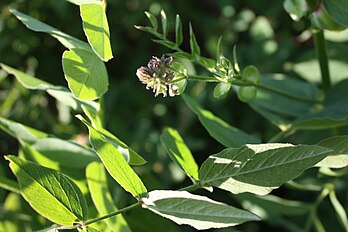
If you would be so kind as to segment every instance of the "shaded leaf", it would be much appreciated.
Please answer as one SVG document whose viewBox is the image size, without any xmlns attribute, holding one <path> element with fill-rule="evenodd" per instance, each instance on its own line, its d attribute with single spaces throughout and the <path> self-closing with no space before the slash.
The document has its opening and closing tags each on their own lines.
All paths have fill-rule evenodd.
<svg viewBox="0 0 348 232">
<path fill-rule="evenodd" d="M 177 42 L 175 42 L 177 46 L 180 46 L 182 44 L 183 40 L 183 36 L 182 25 L 181 20 L 179 15 L 176 15 L 175 33 L 175 39 L 176 37 L 175 41 Z"/>
<path fill-rule="evenodd" d="M 192 55 L 196 56 L 200 56 L 200 48 L 197 42 L 196 37 L 193 31 L 191 23 L 189 27 L 190 29 L 190 46 Z"/>
<path fill-rule="evenodd" d="M 231 83 L 227 83 L 221 82 L 219 83 L 218 83 L 214 89 L 214 90 L 213 94 L 214 98 L 219 99 L 227 95 L 230 90 L 232 86 L 232 84 Z"/>
<path fill-rule="evenodd" d="M 64 52 L 62 61 L 65 77 L 68 82 L 70 90 L 72 91 L 75 96 L 81 100 L 93 100 L 98 98 L 106 92 L 108 88 L 108 77 L 106 69 L 104 63 L 93 53 L 84 50 L 78 49 L 72 49 L 72 50 Z"/>
<path fill-rule="evenodd" d="M 186 95 L 182 95 L 183 98 L 188 107 L 197 115 L 199 119 L 202 124 L 207 130 L 211 136 L 223 145 L 227 147 L 238 147 L 245 144 L 250 143 L 259 143 L 259 140 L 232 126 L 227 123 L 214 115 L 209 111 L 203 109 L 190 97 Z"/>
<path fill-rule="evenodd" d="M 116 206 L 113 201 L 107 185 L 107 180 L 105 171 L 104 167 L 101 163 L 93 162 L 88 165 L 86 171 L 86 176 L 89 189 L 93 202 L 97 210 L 100 215 L 106 215 L 114 212 L 118 210 Z M 113 217 L 106 219 L 105 221 L 108 226 L 112 231 L 119 232 L 129 232 L 131 231 L 121 213 Z"/>
<path fill-rule="evenodd" d="M 10 161 L 10 167 L 16 176 L 18 180 L 23 197 L 28 201 L 32 208 L 34 208 L 39 214 L 58 224 L 65 225 L 72 225 L 77 220 L 84 221 L 88 216 L 88 209 L 86 201 L 81 192 L 74 182 L 64 175 L 55 170 L 43 167 L 31 162 L 20 159 L 14 156 L 6 156 L 5 158 Z"/>
<path fill-rule="evenodd" d="M 160 215 L 173 221 L 180 225 L 185 224 L 189 225 L 199 230 L 214 228 L 223 228 L 237 225 L 247 221 L 251 221 L 260 220 L 257 216 L 248 212 L 225 204 L 220 202 L 214 201 L 206 197 L 192 194 L 185 191 L 175 191 L 158 190 L 149 192 L 149 198 L 143 198 L 143 207 L 148 209 L 155 213 Z"/>
<path fill-rule="evenodd" d="M 155 16 L 149 12 L 145 11 L 145 13 L 149 20 L 152 26 L 155 31 L 158 29 L 158 24 L 157 20 Z"/>
<path fill-rule="evenodd" d="M 199 178 L 209 186 L 217 187 L 231 192 L 235 194 L 245 192 L 249 192 L 261 195 L 267 194 L 288 181 L 293 179 L 307 169 L 313 166 L 328 155 L 332 150 L 324 147 L 307 145 L 299 145 L 295 146 L 290 144 L 262 144 L 258 145 L 246 145 L 239 148 L 228 148 L 214 155 L 212 155 L 204 162 L 199 171 Z"/>
<path fill-rule="evenodd" d="M 331 17 L 339 23 L 347 27 L 348 27 L 348 2 L 345 0 L 323 0 L 323 3 L 327 11 Z"/>
<path fill-rule="evenodd" d="M 162 134 L 160 138 L 162 143 L 165 147 L 168 153 L 171 158 L 188 176 L 194 178 L 192 179 L 198 180 L 198 166 L 195 161 L 190 150 L 189 149 L 185 144 L 182 138 L 178 132 L 174 129 L 170 128 L 167 128 Z"/>
<path fill-rule="evenodd" d="M 87 51 L 91 51 L 91 47 L 86 43 L 78 39 L 64 33 L 53 27 L 52 27 L 33 18 L 14 9 L 10 9 L 11 13 L 15 15 L 22 23 L 30 29 L 37 32 L 42 32 L 50 34 L 51 36 L 55 38 L 63 45 L 67 48 L 69 49 L 76 48 L 87 50 Z"/>
<path fill-rule="evenodd" d="M 109 27 L 107 19 L 105 6 L 103 0 L 98 3 L 88 4 L 84 4 L 80 5 L 80 10 L 81 16 L 83 23 L 83 28 L 88 41 L 92 48 L 95 52 L 103 61 L 107 61 L 113 58 L 111 46 L 110 41 L 110 34 Z"/>
<path fill-rule="evenodd" d="M 162 27 L 162 31 L 163 37 L 167 37 L 169 30 L 169 22 L 168 22 L 166 14 L 164 10 L 161 10 L 161 17 Z"/>
<path fill-rule="evenodd" d="M 17 183 L 14 181 L 5 177 L 1 176 L 0 177 L 0 188 L 2 188 L 9 191 L 17 193 L 21 193 L 20 192 L 19 188 L 18 183 Z"/>
<path fill-rule="evenodd" d="M 305 6 L 306 6 L 306 1 L 304 0 L 285 0 L 283 4 L 284 9 L 285 9 L 290 16 L 294 21 L 298 21 L 305 15 L 307 10 Z"/>
<path fill-rule="evenodd" d="M 129 165 L 126 161 L 121 153 L 111 144 L 105 139 L 105 137 L 90 125 L 81 117 L 78 118 L 85 123 L 89 130 L 90 141 L 94 149 L 97 153 L 109 173 L 125 190 L 129 192 L 135 197 L 139 197 L 146 194 L 147 192 L 146 188 L 141 180 L 134 171 Z"/>
</svg>

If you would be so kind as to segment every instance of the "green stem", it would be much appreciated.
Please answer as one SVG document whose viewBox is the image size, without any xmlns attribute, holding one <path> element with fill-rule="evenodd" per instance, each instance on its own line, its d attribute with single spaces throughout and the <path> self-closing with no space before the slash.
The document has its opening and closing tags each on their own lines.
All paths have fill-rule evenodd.
<svg viewBox="0 0 348 232">
<path fill-rule="evenodd" d="M 327 93 L 331 86 L 331 81 L 330 76 L 328 59 L 326 45 L 323 30 L 319 29 L 313 29 L 312 32 L 316 49 L 318 59 L 320 67 L 322 82 L 323 88 L 325 93 Z"/>
<path fill-rule="evenodd" d="M 290 129 L 283 131 L 281 131 L 270 139 L 268 142 L 268 143 L 272 143 L 280 141 L 280 140 L 285 138 L 292 134 L 294 132 L 290 127 Z"/>
<path fill-rule="evenodd" d="M 186 191 L 191 192 L 201 188 L 202 186 L 202 182 L 198 182 L 198 183 L 193 184 L 183 188 L 179 189 L 179 191 Z"/>
<path fill-rule="evenodd" d="M 89 220 L 87 220 L 84 224 L 85 226 L 102 220 L 109 218 L 122 213 L 128 211 L 132 209 L 140 206 L 141 204 L 141 202 L 138 202 L 134 204 L 119 210 L 109 214 L 105 215 L 101 217 Z"/>
</svg>

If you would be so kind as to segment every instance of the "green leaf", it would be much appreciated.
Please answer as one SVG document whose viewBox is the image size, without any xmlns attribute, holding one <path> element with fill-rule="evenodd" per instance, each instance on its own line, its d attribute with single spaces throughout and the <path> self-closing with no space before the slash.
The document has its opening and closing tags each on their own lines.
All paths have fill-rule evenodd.
<svg viewBox="0 0 348 232">
<path fill-rule="evenodd" d="M 190 36 L 190 46 L 192 55 L 196 56 L 200 56 L 200 48 L 197 42 L 196 37 L 193 31 L 192 25 L 191 24 L 189 25 L 190 31 L 189 30 Z"/>
<path fill-rule="evenodd" d="M 93 3 L 100 3 L 100 0 L 65 0 L 72 3 L 76 5 L 79 5 Z"/>
<path fill-rule="evenodd" d="M 174 162 L 190 177 L 191 177 L 196 180 L 198 180 L 198 166 L 195 161 L 190 150 L 189 149 L 185 144 L 183 139 L 180 135 L 175 129 L 171 128 L 167 128 L 162 134 L 160 138 L 162 143 L 166 149 L 169 155 Z"/>
<path fill-rule="evenodd" d="M 6 156 L 5 158 L 10 161 L 10 168 L 16 176 L 18 180 L 23 197 L 28 201 L 32 208 L 36 210 L 41 215 L 58 224 L 72 226 L 76 220 L 84 221 L 88 216 L 88 206 L 81 192 L 74 182 L 72 181 L 66 176 L 54 170 L 40 166 L 32 162 L 26 161 L 13 156 Z"/>
<path fill-rule="evenodd" d="M 292 123 L 292 127 L 298 129 L 324 129 L 336 127 L 341 126 L 348 125 L 348 106 L 347 102 L 348 96 L 348 80 L 345 80 L 338 83 L 330 89 L 325 98 L 323 107 L 321 107 L 319 111 L 311 112 L 301 116 L 297 120 Z"/>
<path fill-rule="evenodd" d="M 0 129 L 4 131 L 13 137 L 20 141 L 23 141 L 29 143 L 33 143 L 39 139 L 48 137 L 48 134 L 47 134 L 43 132 L 29 127 L 13 121 L 0 117 Z"/>
<path fill-rule="evenodd" d="M 10 11 L 13 14 L 28 28 L 34 31 L 47 33 L 58 40 L 64 46 L 69 49 L 77 48 L 82 49 L 89 51 L 91 51 L 91 47 L 86 43 L 78 39 L 64 33 L 55 28 L 50 26 L 35 19 L 14 9 L 11 8 Z"/>
<path fill-rule="evenodd" d="M 21 84 L 27 89 L 34 90 L 41 90 L 46 92 L 57 100 L 77 111 L 82 111 L 81 105 L 86 105 L 92 107 L 94 110 L 99 111 L 99 107 L 98 103 L 91 101 L 81 101 L 75 98 L 70 91 L 66 88 L 62 86 L 55 86 L 47 82 L 41 80 L 35 77 L 29 75 L 11 67 L 4 64 L 0 64 L 1 67 L 8 73 L 13 75 L 19 82 Z"/>
<path fill-rule="evenodd" d="M 72 50 L 64 52 L 62 61 L 65 77 L 68 82 L 70 90 L 72 91 L 75 96 L 81 100 L 93 100 L 98 98 L 106 92 L 108 88 L 108 77 L 106 69 L 104 64 L 94 53 L 88 52 L 84 50 L 78 49 L 72 49 Z"/>
<path fill-rule="evenodd" d="M 208 185 L 220 188 L 236 194 L 244 192 L 249 192 L 261 195 L 267 194 L 288 181 L 293 179 L 303 172 L 304 170 L 313 166 L 328 155 L 333 151 L 327 148 L 318 146 L 302 145 L 295 146 L 290 144 L 262 144 L 258 145 L 246 145 L 239 148 L 228 148 L 215 155 L 211 155 L 202 165 L 199 172 L 199 179 Z"/>
<path fill-rule="evenodd" d="M 328 156 L 318 163 L 317 164 L 316 166 L 320 167 L 335 168 L 342 168 L 348 166 L 348 136 L 338 136 L 334 137 L 328 138 L 327 139 L 320 141 L 317 145 L 319 146 L 326 147 L 333 150 L 332 154 Z"/>
<path fill-rule="evenodd" d="M 154 42 L 160 44 L 173 50 L 176 50 L 177 49 L 177 45 L 174 43 L 170 41 L 164 40 L 158 39 L 160 40 L 154 39 L 153 40 Z"/>
<path fill-rule="evenodd" d="M 179 15 L 177 13 L 176 17 L 175 32 L 176 41 L 175 39 L 176 43 L 176 45 L 179 46 L 182 44 L 183 40 L 183 32 L 181 20 Z"/>
<path fill-rule="evenodd" d="M 100 121 L 99 116 L 94 110 L 89 107 L 84 106 L 83 109 L 84 112 L 92 123 L 93 127 L 101 133 L 109 143 L 113 145 L 118 151 L 122 153 L 122 154 L 126 160 L 130 165 L 142 165 L 146 163 L 146 160 L 137 153 L 117 137 L 105 129 L 103 127 Z"/>
<path fill-rule="evenodd" d="M 215 97 L 213 98 L 220 99 L 225 96 L 227 95 L 230 90 L 232 86 L 232 84 L 231 83 L 227 83 L 222 82 L 218 83 L 214 89 L 213 96 Z"/>
<path fill-rule="evenodd" d="M 254 137 L 249 135 L 242 131 L 230 125 L 224 121 L 212 114 L 211 112 L 204 109 L 196 102 L 190 97 L 186 95 L 182 95 L 185 102 L 190 109 L 197 115 L 199 119 L 202 124 L 206 129 L 211 136 L 223 145 L 227 147 L 238 147 L 245 144 L 250 143 L 259 143 L 258 139 Z"/>
<path fill-rule="evenodd" d="M 313 103 L 302 102 L 291 99 L 269 91 L 258 88 L 256 98 L 249 104 L 252 108 L 281 129 L 287 128 L 292 121 L 301 116 L 309 112 L 314 105 Z M 298 96 L 309 99 L 316 99 L 319 93 L 316 86 L 303 81 L 298 80 L 279 74 L 267 74 L 261 76 L 261 84 L 268 87 L 294 96 Z M 288 107 L 284 107 L 285 104 Z"/>
<path fill-rule="evenodd" d="M 89 189 L 93 202 L 97 210 L 100 215 L 106 215 L 114 212 L 118 210 L 116 206 L 113 201 L 107 185 L 107 180 L 105 171 L 104 167 L 101 163 L 93 162 L 88 165 L 86 171 L 86 176 Z M 113 217 L 106 219 L 105 221 L 108 226 L 110 230 L 118 232 L 129 232 L 131 231 L 121 213 Z"/>
<path fill-rule="evenodd" d="M 323 5 L 324 3 L 325 8 L 331 17 L 339 23 L 347 27 L 348 25 L 348 2 L 345 0 L 323 0 Z"/>
<path fill-rule="evenodd" d="M 206 197 L 192 194 L 185 191 L 175 191 L 158 190 L 149 192 L 149 197 L 142 199 L 144 208 L 148 209 L 161 216 L 169 219 L 180 225 L 184 224 L 189 225 L 199 230 L 214 228 L 221 228 L 233 226 L 249 221 L 255 221 L 260 219 L 257 216 L 248 212 L 225 204 L 220 202 L 214 201 Z"/>
<path fill-rule="evenodd" d="M 149 12 L 145 11 L 145 13 L 149 20 L 154 30 L 157 31 L 158 27 L 158 23 L 156 17 L 152 14 Z"/>
<path fill-rule="evenodd" d="M 164 10 L 161 10 L 161 14 L 160 12 L 161 16 L 162 28 L 162 33 L 164 38 L 166 38 L 168 34 L 169 30 L 169 22 L 168 22 L 166 14 Z"/>
<path fill-rule="evenodd" d="M 305 8 L 306 4 L 306 1 L 304 0 L 285 0 L 283 4 L 283 6 L 286 11 L 294 21 L 299 21 L 306 13 L 307 9 Z"/>
<path fill-rule="evenodd" d="M 105 9 L 104 2 L 97 3 L 89 4 L 84 4 L 80 5 L 81 19 L 82 17 L 84 31 L 90 45 L 97 55 L 105 62 L 113 58 L 111 46 L 110 41 L 110 32 Z"/>
<path fill-rule="evenodd" d="M 131 193 L 133 196 L 138 198 L 147 193 L 146 188 L 141 180 L 134 171 L 129 165 L 122 155 L 113 145 L 109 143 L 105 137 L 90 125 L 81 117 L 78 118 L 85 123 L 89 130 L 90 141 L 94 149 L 102 161 L 110 175 L 127 191 Z"/>
</svg>

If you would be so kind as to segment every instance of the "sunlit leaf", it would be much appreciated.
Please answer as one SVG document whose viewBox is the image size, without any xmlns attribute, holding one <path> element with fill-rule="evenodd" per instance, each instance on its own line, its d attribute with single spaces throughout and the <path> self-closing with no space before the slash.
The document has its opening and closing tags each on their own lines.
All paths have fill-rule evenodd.
<svg viewBox="0 0 348 232">
<path fill-rule="evenodd" d="M 110 34 L 109 27 L 106 15 L 106 10 L 103 2 L 101 1 L 98 3 L 88 4 L 84 4 L 80 5 L 81 19 L 82 17 L 84 31 L 90 45 L 95 52 L 103 61 L 107 61 L 113 58 L 111 46 L 110 41 Z"/>
<path fill-rule="evenodd" d="M 259 145 L 246 145 L 239 148 L 228 148 L 214 155 L 212 155 L 204 162 L 199 171 L 199 178 L 206 184 L 226 190 L 236 194 L 244 192 L 249 192 L 261 195 L 267 194 L 276 188 L 300 175 L 304 170 L 313 166 L 328 155 L 332 150 L 324 147 L 307 145 L 300 145 L 296 146 L 289 144 L 261 144 Z"/>
<path fill-rule="evenodd" d="M 225 204 L 220 202 L 214 201 L 206 197 L 192 194 L 185 191 L 175 191 L 158 190 L 149 192 L 149 198 L 143 198 L 143 207 L 148 209 L 157 214 L 173 221 L 180 225 L 184 224 L 189 225 L 199 230 L 214 228 L 221 228 L 233 226 L 249 221 L 255 221 L 260 219 L 257 216 L 248 212 Z"/>
<path fill-rule="evenodd" d="M 23 196 L 30 205 L 34 209 L 41 215 L 58 224 L 65 225 L 72 225 L 77 220 L 85 220 L 88 216 L 88 209 L 86 201 L 81 192 L 74 182 L 72 181 L 66 176 L 54 170 L 40 166 L 32 162 L 26 161 L 13 156 L 6 156 L 5 158 L 10 161 L 10 167 L 16 176 L 18 180 L 20 187 Z"/>
<path fill-rule="evenodd" d="M 340 168 L 348 166 L 348 136 L 335 136 L 337 137 L 333 137 L 325 139 L 321 141 L 317 144 L 319 146 L 326 147 L 333 150 L 332 155 L 330 155 L 325 158 L 316 165 L 316 166 L 320 167 L 335 168 Z"/>
<path fill-rule="evenodd" d="M 146 188 L 141 180 L 131 167 L 129 165 L 122 155 L 113 145 L 108 142 L 104 136 L 90 125 L 81 117 L 79 117 L 86 125 L 88 127 L 89 131 L 90 142 L 105 166 L 110 175 L 127 191 L 131 193 L 135 197 L 140 197 L 147 194 Z"/>
<path fill-rule="evenodd" d="M 198 180 L 198 166 L 188 147 L 185 144 L 182 138 L 178 132 L 174 129 L 170 128 L 168 128 L 162 133 L 161 137 L 161 141 L 162 143 L 165 147 L 172 160 L 190 177 L 195 178 L 193 179 Z"/>
<path fill-rule="evenodd" d="M 63 66 L 65 77 L 68 82 L 70 90 L 72 91 L 75 96 L 81 100 L 93 100 L 98 98 L 106 92 L 108 88 L 108 77 L 106 69 L 104 63 L 93 53 L 84 50 L 78 49 L 72 49 L 72 50 L 64 52 L 63 57 Z"/>
</svg>

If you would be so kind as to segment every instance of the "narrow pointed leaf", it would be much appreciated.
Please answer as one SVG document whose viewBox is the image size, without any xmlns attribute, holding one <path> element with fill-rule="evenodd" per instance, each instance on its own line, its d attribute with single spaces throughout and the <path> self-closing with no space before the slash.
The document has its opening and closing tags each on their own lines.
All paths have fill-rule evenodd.
<svg viewBox="0 0 348 232">
<path fill-rule="evenodd" d="M 334 137 L 328 138 L 327 139 L 320 141 L 317 145 L 319 146 L 326 147 L 333 150 L 332 154 L 328 156 L 318 163 L 316 166 L 320 167 L 335 168 L 340 168 L 347 167 L 348 165 L 348 136 L 338 136 Z"/>
<path fill-rule="evenodd" d="M 244 192 L 249 192 L 261 195 L 267 194 L 274 189 L 295 178 L 305 170 L 313 166 L 332 152 L 332 150 L 324 147 L 312 145 L 300 145 L 296 146 L 289 144 L 261 144 L 259 145 L 246 145 L 239 148 L 228 148 L 215 155 L 210 156 L 203 164 L 199 172 L 199 178 L 210 186 L 218 187 L 236 194 Z"/>
<path fill-rule="evenodd" d="M 157 190 L 149 193 L 149 198 L 142 199 L 144 203 L 143 207 L 148 209 L 161 216 L 169 219 L 180 225 L 184 224 L 189 225 L 199 230 L 214 228 L 221 228 L 233 226 L 243 223 L 243 222 L 259 220 L 257 216 L 248 212 L 210 199 L 202 196 L 192 194 L 185 191 L 175 191 Z"/>
<path fill-rule="evenodd" d="M 75 98 L 70 91 L 66 88 L 62 86 L 55 86 L 47 82 L 41 80 L 4 64 L 0 64 L 1 68 L 8 73 L 13 75 L 24 88 L 31 90 L 38 90 L 45 91 L 57 100 L 77 111 L 82 111 L 81 106 L 86 105 L 92 107 L 95 111 L 99 110 L 99 106 L 96 102 L 90 101 L 81 101 Z"/>
<path fill-rule="evenodd" d="M 106 92 L 108 88 L 108 77 L 106 69 L 104 63 L 93 53 L 84 50 L 78 49 L 72 49 L 72 50 L 64 52 L 62 61 L 65 77 L 68 82 L 70 90 L 72 91 L 75 96 L 81 100 L 93 100 L 98 98 Z"/>
<path fill-rule="evenodd" d="M 119 150 L 130 165 L 142 165 L 146 163 L 146 160 L 137 153 L 117 137 L 110 132 L 103 128 L 98 115 L 94 110 L 89 107 L 87 107 L 83 106 L 83 110 L 91 122 L 94 128 L 98 130 L 105 138 L 108 142 L 112 144 L 115 148 Z"/>
<path fill-rule="evenodd" d="M 146 195 L 147 191 L 146 188 L 141 180 L 124 158 L 122 154 L 111 144 L 107 141 L 105 137 L 90 125 L 88 125 L 84 119 L 81 116 L 80 119 L 85 123 L 89 130 L 90 141 L 94 149 L 97 153 L 109 173 L 125 190 L 129 192 L 135 197 L 141 197 L 142 195 Z"/>
<path fill-rule="evenodd" d="M 107 185 L 107 180 L 105 170 L 102 164 L 97 162 L 93 162 L 88 165 L 86 171 L 86 176 L 89 190 L 94 204 L 99 214 L 103 216 L 114 212 L 118 210 L 116 206 L 113 201 Z M 117 232 L 129 232 L 131 231 L 121 213 L 113 217 L 106 219 L 105 221 L 108 226 L 110 230 Z"/>
<path fill-rule="evenodd" d="M 183 33 L 181 20 L 179 15 L 176 15 L 175 33 L 176 40 L 174 41 L 176 41 L 176 45 L 179 46 L 182 44 L 183 40 Z"/>
<path fill-rule="evenodd" d="M 157 31 L 158 27 L 158 23 L 156 17 L 152 14 L 149 12 L 145 11 L 145 13 L 149 20 L 154 30 Z"/>
<path fill-rule="evenodd" d="M 190 43 L 191 51 L 192 55 L 200 56 L 200 48 L 197 42 L 196 37 L 193 31 L 192 26 L 190 23 Z"/>
<path fill-rule="evenodd" d="M 72 225 L 77 220 L 82 221 L 88 218 L 88 208 L 84 197 L 80 190 L 73 181 L 72 181 L 66 176 L 54 170 L 40 166 L 32 162 L 26 161 L 13 156 L 6 156 L 6 159 L 10 161 L 10 167 L 16 176 L 18 180 L 23 197 L 26 199 L 33 209 L 43 216 L 56 223 L 62 225 Z"/>
<path fill-rule="evenodd" d="M 88 51 L 92 51 L 90 46 L 86 43 L 80 40 L 62 32 L 57 29 L 46 24 L 42 22 L 18 11 L 14 9 L 10 9 L 11 13 L 15 15 L 26 27 L 34 31 L 47 33 L 58 40 L 64 46 L 69 49 L 76 48 L 83 49 Z"/>
<path fill-rule="evenodd" d="M 175 130 L 171 128 L 168 128 L 162 133 L 161 137 L 161 141 L 162 143 L 165 147 L 172 160 L 185 172 L 188 176 L 194 178 L 192 179 L 198 180 L 198 166 L 192 155 L 191 151 L 189 149 L 185 144 L 182 138 L 179 133 Z"/>
<path fill-rule="evenodd" d="M 198 103 L 194 101 L 194 99 L 186 95 L 182 95 L 184 100 L 187 105 L 198 117 L 203 126 L 204 126 L 211 136 L 223 145 L 227 147 L 238 147 L 248 143 L 259 143 L 260 141 L 256 138 L 230 125 L 224 121 L 212 114 L 211 112 L 201 108 Z"/>
<path fill-rule="evenodd" d="M 164 37 L 167 37 L 169 30 L 169 23 L 167 19 L 167 16 L 164 10 L 162 10 L 161 13 L 162 30 L 162 33 Z"/>
<path fill-rule="evenodd" d="M 95 52 L 103 61 L 107 61 L 113 58 L 111 46 L 110 41 L 110 34 L 109 27 L 107 19 L 105 7 L 103 2 L 99 2 L 101 3 L 85 4 L 80 5 L 81 17 L 83 21 L 83 27 L 84 31 L 89 43 Z"/>
</svg>

